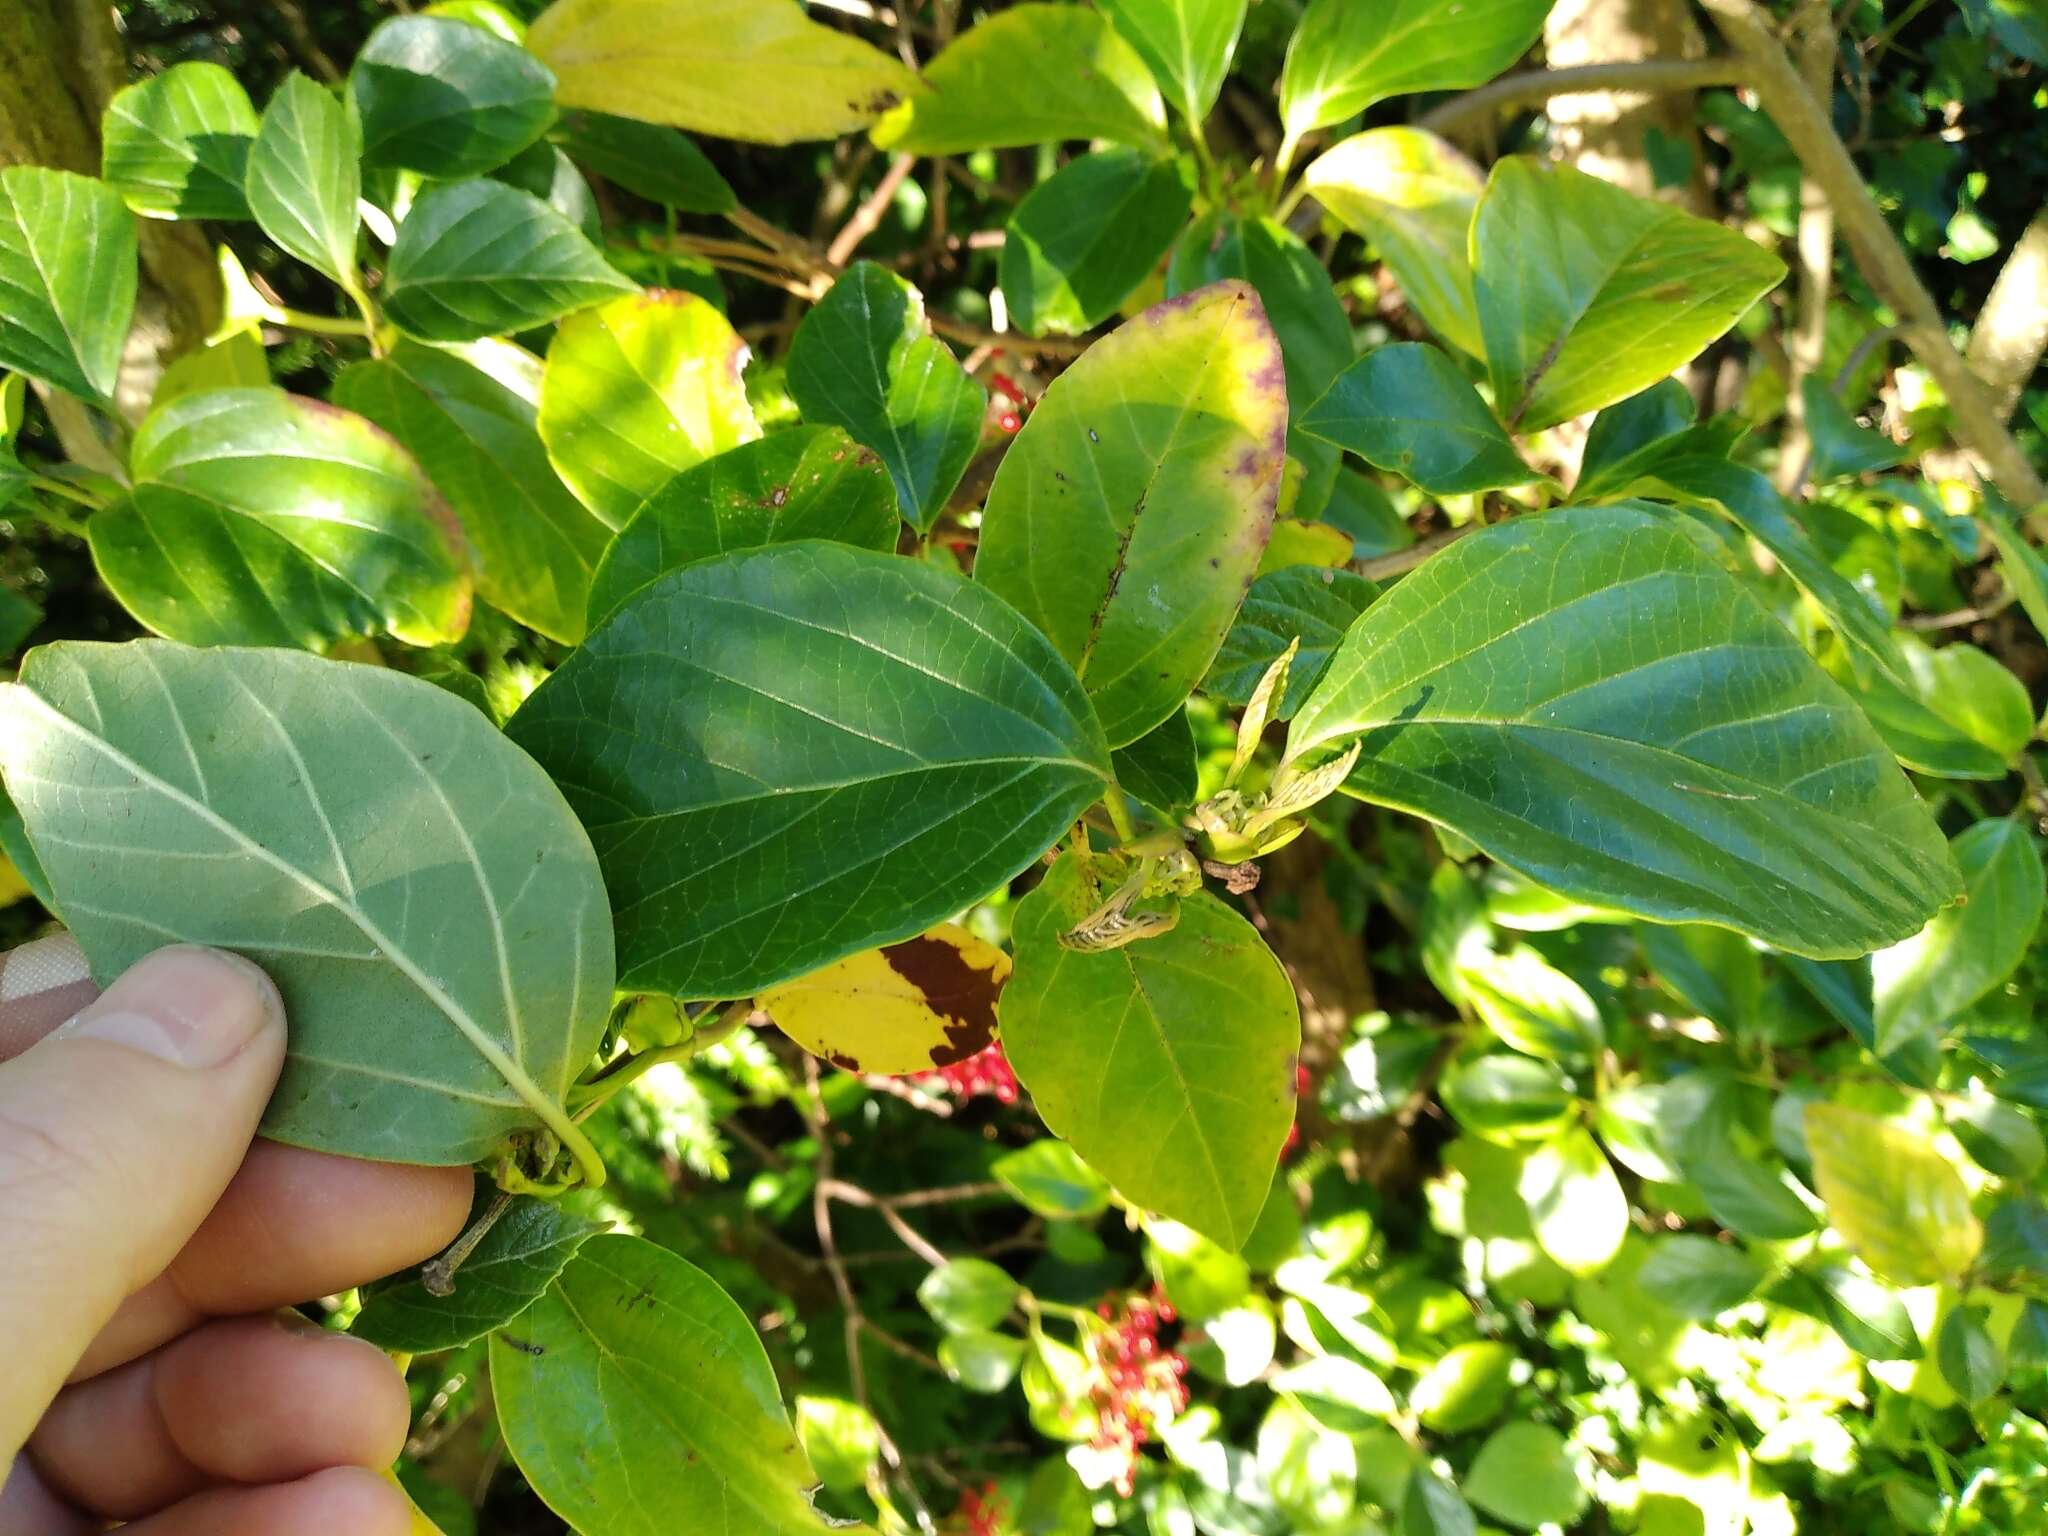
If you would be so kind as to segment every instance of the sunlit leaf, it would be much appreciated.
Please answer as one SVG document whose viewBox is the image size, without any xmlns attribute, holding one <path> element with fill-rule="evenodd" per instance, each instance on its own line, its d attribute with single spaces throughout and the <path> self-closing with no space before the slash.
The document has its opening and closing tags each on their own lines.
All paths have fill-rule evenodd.
<svg viewBox="0 0 2048 1536">
<path fill-rule="evenodd" d="M 0 326 L 0 364 L 93 403 L 110 404 L 138 291 L 137 236 L 134 216 L 110 187 L 91 178 L 34 166 L 10 166 L 0 171 L 0 295 L 4 295 L 6 324 Z"/>
<path fill-rule="evenodd" d="M 922 935 L 843 958 L 819 970 L 763 991 L 757 1000 L 778 1026 L 807 1050 L 848 1071 L 886 1075 L 925 1071 L 963 1061 L 987 1048 L 994 1038 L 997 1000 L 1012 968 L 1008 955 L 956 925 L 942 923 Z"/>
<path fill-rule="evenodd" d="M 107 105 L 102 131 L 102 174 L 136 212 L 164 218 L 238 220 L 251 217 L 245 189 L 248 156 L 259 129 L 259 118 L 242 84 L 226 69 L 214 63 L 186 62 L 118 91 Z"/>
<path fill-rule="evenodd" d="M 1982 1248 L 1984 1235 L 1960 1175 L 1927 1140 L 1897 1125 L 1834 1104 L 1814 1103 L 1805 1110 L 1805 1130 L 1817 1188 L 1840 1235 L 1879 1276 L 1905 1287 L 1961 1277 Z"/>
<path fill-rule="evenodd" d="M 381 23 L 364 43 L 349 74 L 349 93 L 362 133 L 365 164 L 397 167 L 449 181 L 493 171 L 536 141 L 553 119 L 554 76 L 526 50 L 465 22 L 426 16 L 398 16 Z"/>
</svg>

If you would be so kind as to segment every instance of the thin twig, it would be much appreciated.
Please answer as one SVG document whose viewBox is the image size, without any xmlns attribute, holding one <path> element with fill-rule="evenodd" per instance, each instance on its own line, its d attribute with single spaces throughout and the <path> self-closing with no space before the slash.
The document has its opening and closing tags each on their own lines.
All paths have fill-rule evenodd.
<svg viewBox="0 0 2048 1536">
<path fill-rule="evenodd" d="M 843 268 L 863 241 L 877 228 L 904 181 L 917 164 L 916 156 L 898 155 L 892 161 L 875 187 L 857 207 L 833 239 L 824 256 L 825 266 L 834 269 Z"/>
<path fill-rule="evenodd" d="M 1557 69 L 1532 70 L 1506 76 L 1440 104 L 1418 119 L 1415 125 L 1444 136 L 1485 121 L 1500 108 L 1537 104 L 1559 96 L 1613 92 L 1641 94 L 1689 91 L 1741 82 L 1746 72 L 1740 59 L 1726 56 L 1697 60 L 1648 60 L 1590 64 Z"/>
<path fill-rule="evenodd" d="M 1418 566 L 1435 553 L 1478 529 L 1482 525 L 1476 522 L 1433 535 L 1403 549 L 1366 560 L 1352 562 L 1350 567 L 1353 571 L 1370 579 L 1379 580 L 1406 573 Z"/>
</svg>

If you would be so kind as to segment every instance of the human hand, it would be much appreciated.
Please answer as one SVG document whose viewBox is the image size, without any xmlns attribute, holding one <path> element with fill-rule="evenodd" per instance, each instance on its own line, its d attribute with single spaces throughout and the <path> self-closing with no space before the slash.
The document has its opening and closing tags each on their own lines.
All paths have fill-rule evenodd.
<svg viewBox="0 0 2048 1536">
<path fill-rule="evenodd" d="M 252 1139 L 284 1058 L 286 1025 L 276 990 L 254 965 L 210 950 L 179 948 L 149 956 L 97 997 L 75 945 L 60 937 L 0 956 L 0 1471 L 0 1536 L 78 1536 L 122 1520 L 125 1536 L 401 1536 L 411 1528 L 404 1499 L 373 1471 L 396 1459 L 410 1416 L 402 1379 L 381 1351 L 274 1310 L 351 1287 L 420 1261 L 453 1241 L 469 1208 L 467 1171 L 373 1165 Z"/>
</svg>

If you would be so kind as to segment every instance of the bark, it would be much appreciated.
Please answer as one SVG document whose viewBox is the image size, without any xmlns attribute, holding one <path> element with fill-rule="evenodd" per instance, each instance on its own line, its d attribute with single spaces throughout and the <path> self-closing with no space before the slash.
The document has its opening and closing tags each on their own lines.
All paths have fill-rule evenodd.
<svg viewBox="0 0 2048 1536">
<path fill-rule="evenodd" d="M 1705 185 L 1690 93 L 1645 94 L 1616 92 L 1560 96 L 1551 102 L 1547 114 L 1565 159 L 1580 169 L 1646 197 L 1657 190 L 1645 150 L 1646 133 L 1653 127 L 1692 148 L 1695 177 L 1684 199 L 1698 211 L 1705 206 Z M 1618 62 L 1700 60 L 1706 56 L 1706 42 L 1683 0 L 1558 0 L 1545 24 L 1545 56 L 1551 69 Z"/>
<path fill-rule="evenodd" d="M 127 79 L 127 58 L 107 0 L 0 0 L 0 166 L 32 163 L 95 176 L 100 168 L 99 122 L 108 101 Z M 218 272 L 210 244 L 195 225 L 140 219 L 142 281 L 116 401 L 130 420 L 139 419 L 167 362 L 201 342 L 219 323 L 222 299 Z M 75 429 L 58 423 L 68 442 Z"/>
<path fill-rule="evenodd" d="M 1985 381 L 1998 420 L 2009 421 L 2020 400 L 2023 389 L 2048 350 L 2048 208 L 2036 215 L 2002 268 L 1972 330 L 1966 359 L 1972 371 Z"/>
</svg>

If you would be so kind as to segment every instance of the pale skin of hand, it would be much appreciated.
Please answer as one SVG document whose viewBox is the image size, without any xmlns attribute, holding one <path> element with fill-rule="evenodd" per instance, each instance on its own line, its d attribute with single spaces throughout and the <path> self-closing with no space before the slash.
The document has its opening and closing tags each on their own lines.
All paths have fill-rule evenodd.
<svg viewBox="0 0 2048 1536">
<path fill-rule="evenodd" d="M 255 1135 L 284 1056 L 285 1018 L 276 990 L 253 964 L 209 950 L 170 949 L 143 960 L 98 996 L 71 941 L 60 937 L 0 957 L 0 1500 L 0 1536 L 85 1536 L 118 1521 L 125 1536 L 408 1536 L 408 1506 L 381 1474 L 407 1436 L 408 1401 L 400 1374 L 380 1351 L 279 1310 L 377 1278 L 437 1253 L 459 1233 L 471 1198 L 468 1172 L 363 1163 L 278 1145 Z"/>
</svg>

